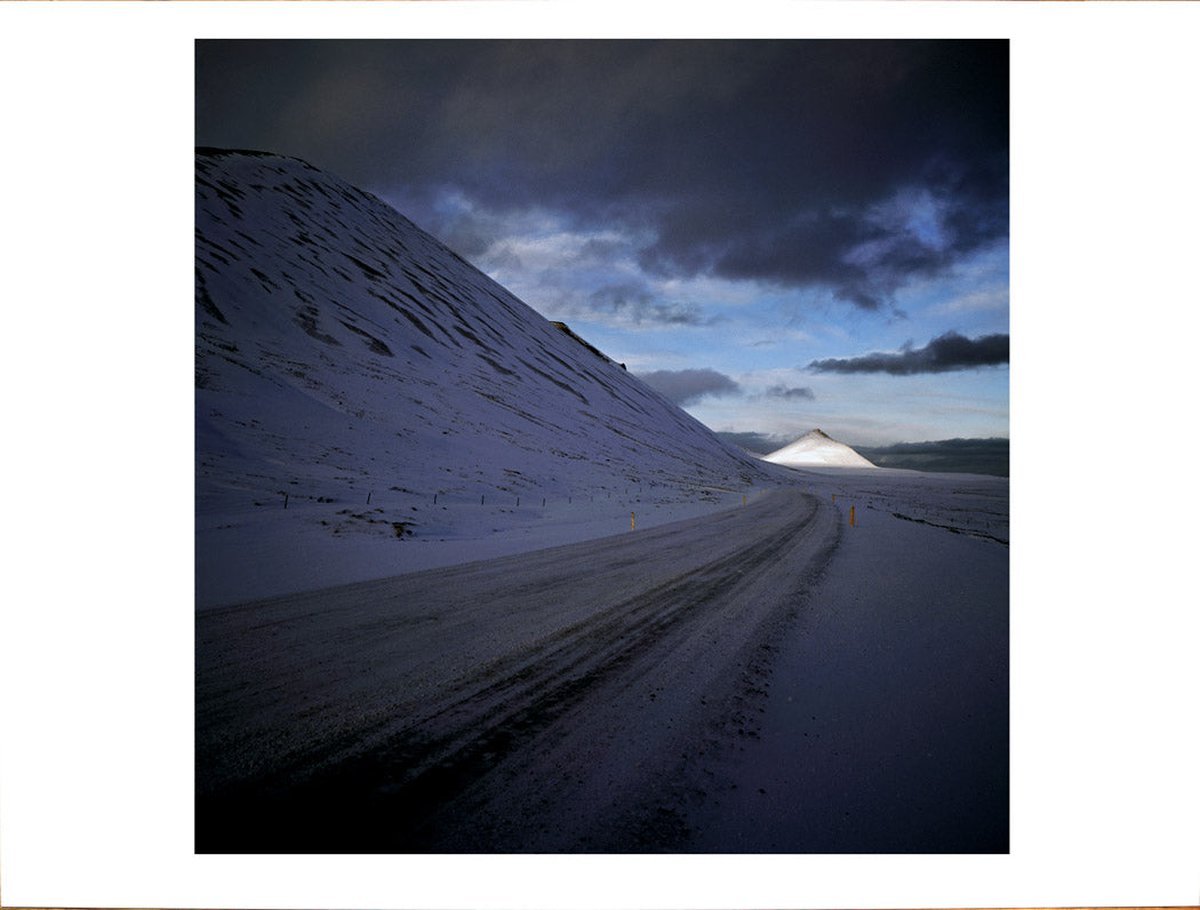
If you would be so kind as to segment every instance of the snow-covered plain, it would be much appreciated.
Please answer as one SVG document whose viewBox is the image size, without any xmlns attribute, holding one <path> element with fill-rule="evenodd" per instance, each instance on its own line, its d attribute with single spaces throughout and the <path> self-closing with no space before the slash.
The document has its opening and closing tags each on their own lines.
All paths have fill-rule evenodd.
<svg viewBox="0 0 1200 910">
<path fill-rule="evenodd" d="M 796 485 L 693 519 L 540 551 L 203 611 L 197 621 L 198 848 L 201 852 L 456 851 L 545 852 L 1005 852 L 1008 844 L 1008 598 L 1007 481 L 1001 478 L 829 469 L 796 472 Z"/>
<path fill-rule="evenodd" d="M 1007 849 L 1008 481 L 1002 478 L 763 462 L 733 448 L 586 343 L 553 325 L 381 202 L 292 158 L 198 149 L 196 362 L 197 828 L 200 852 L 455 850 L 484 851 L 784 851 L 1002 852 Z"/>
</svg>

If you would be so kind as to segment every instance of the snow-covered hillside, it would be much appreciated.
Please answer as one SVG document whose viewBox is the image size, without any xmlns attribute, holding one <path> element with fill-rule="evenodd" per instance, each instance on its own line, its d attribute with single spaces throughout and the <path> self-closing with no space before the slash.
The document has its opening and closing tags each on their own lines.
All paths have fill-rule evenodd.
<svg viewBox="0 0 1200 910">
<path fill-rule="evenodd" d="M 378 199 L 295 159 L 260 153 L 196 150 L 196 479 L 198 600 L 205 604 L 391 574 L 404 569 L 526 547 L 512 539 L 542 526 L 546 543 L 616 532 L 636 508 L 639 522 L 666 520 L 736 499 L 771 481 L 772 469 L 718 440 L 709 430 L 568 330 L 553 324 Z M 422 541 L 464 541 L 464 549 L 433 560 L 416 558 Z"/>
<path fill-rule="evenodd" d="M 764 461 L 789 466 L 876 467 L 850 447 L 833 439 L 819 429 L 814 429 L 787 445 L 762 457 Z"/>
</svg>

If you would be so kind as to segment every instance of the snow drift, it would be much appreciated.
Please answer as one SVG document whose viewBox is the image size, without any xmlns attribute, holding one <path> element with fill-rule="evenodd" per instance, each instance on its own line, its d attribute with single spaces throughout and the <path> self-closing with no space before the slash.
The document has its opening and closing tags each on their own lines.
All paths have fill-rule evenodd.
<svg viewBox="0 0 1200 910">
<path fill-rule="evenodd" d="M 196 486 L 198 575 L 222 572 L 217 552 L 238 528 L 249 529 L 225 549 L 235 551 L 277 536 L 281 542 L 256 571 L 302 540 L 315 549 L 305 563 L 322 560 L 324 538 L 388 541 L 465 538 L 512 526 L 513 517 L 454 509 L 455 504 L 503 504 L 508 509 L 637 495 L 659 501 L 734 494 L 769 479 L 769 468 L 732 447 L 564 326 L 556 326 L 380 200 L 299 160 L 256 152 L 196 149 L 195 301 Z M 390 564 L 354 578 L 396 573 Z"/>
<path fill-rule="evenodd" d="M 862 456 L 849 446 L 833 439 L 819 429 L 813 429 L 793 442 L 764 456 L 763 461 L 789 466 L 876 467 L 872 463 Z"/>
</svg>

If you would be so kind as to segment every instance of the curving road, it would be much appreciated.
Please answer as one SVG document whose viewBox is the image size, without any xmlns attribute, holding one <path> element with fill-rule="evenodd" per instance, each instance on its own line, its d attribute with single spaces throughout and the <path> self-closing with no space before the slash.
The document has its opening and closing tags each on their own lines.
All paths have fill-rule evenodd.
<svg viewBox="0 0 1200 910">
<path fill-rule="evenodd" d="M 782 490 L 712 516 L 538 552 L 207 611 L 196 618 L 197 852 L 646 851 L 680 849 L 690 839 L 686 819 L 713 787 L 731 787 L 721 768 L 758 735 L 777 639 L 838 547 L 840 522 L 829 501 L 795 490 Z"/>
</svg>

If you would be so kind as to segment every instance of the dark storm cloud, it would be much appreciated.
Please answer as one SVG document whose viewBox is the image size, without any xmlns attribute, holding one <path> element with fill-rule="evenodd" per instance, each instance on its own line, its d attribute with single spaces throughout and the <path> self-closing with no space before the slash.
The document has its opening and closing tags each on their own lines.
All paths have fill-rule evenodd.
<svg viewBox="0 0 1200 910">
<path fill-rule="evenodd" d="M 472 260 L 482 256 L 493 248 L 496 244 L 504 239 L 505 233 L 502 226 L 481 219 L 465 218 L 445 219 L 439 226 L 438 236 L 440 240 L 461 256 Z"/>
<path fill-rule="evenodd" d="M 858 447 L 859 452 L 879 466 L 938 472 L 961 472 L 1009 476 L 1009 440 L 1004 438 L 969 439 L 956 438 L 947 440 L 895 444 L 881 447 Z"/>
<path fill-rule="evenodd" d="M 741 390 L 739 385 L 731 377 L 711 369 L 687 369 L 677 371 L 663 370 L 640 374 L 638 378 L 676 404 L 681 406 L 695 403 L 705 397 L 738 394 Z"/>
<path fill-rule="evenodd" d="M 716 432 L 717 436 L 724 441 L 752 453 L 761 455 L 771 453 L 787 443 L 771 435 L 753 432 Z"/>
<path fill-rule="evenodd" d="M 1007 234 L 1008 59 L 1006 41 L 753 41 L 421 41 L 410 42 L 208 41 L 197 42 L 197 143 L 259 147 L 299 156 L 398 202 L 407 214 L 437 233 L 444 228 L 475 250 L 493 236 L 438 204 L 447 190 L 463 194 L 481 209 L 504 216 L 537 207 L 570 219 L 578 228 L 604 224 L 641 236 L 641 267 L 667 277 L 706 275 L 824 289 L 866 310 L 892 305 L 891 296 L 911 279 L 934 275 Z"/>
<path fill-rule="evenodd" d="M 696 326 L 708 324 L 711 320 L 704 318 L 698 307 L 684 303 L 664 303 L 655 299 L 654 295 L 644 286 L 628 283 L 601 287 L 587 297 L 587 307 L 594 311 L 623 316 L 636 324 L 651 323 L 667 325 Z"/>
<path fill-rule="evenodd" d="M 923 373 L 937 373 L 1002 365 L 1009 363 L 1009 336 L 1005 334 L 993 334 L 970 339 L 955 332 L 947 332 L 931 341 L 923 348 L 913 348 L 911 342 L 898 353 L 877 352 L 849 359 L 825 359 L 809 363 L 809 369 L 821 372 L 850 373 L 869 373 L 880 372 L 896 375 L 907 375 Z"/>
<path fill-rule="evenodd" d="M 788 387 L 781 384 L 770 386 L 766 391 L 766 395 L 770 397 L 781 398 L 787 400 L 814 400 L 815 396 L 811 388 L 803 387 Z"/>
</svg>

